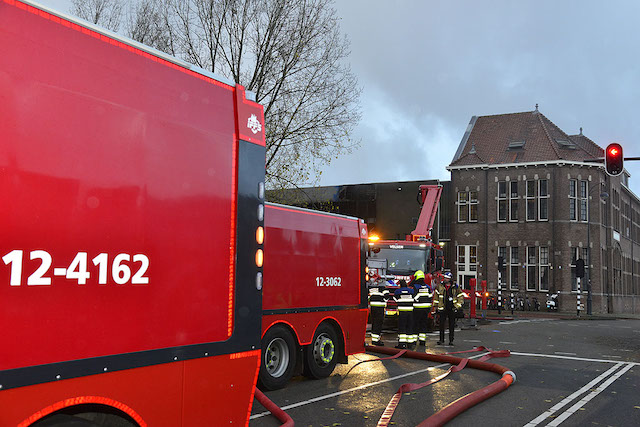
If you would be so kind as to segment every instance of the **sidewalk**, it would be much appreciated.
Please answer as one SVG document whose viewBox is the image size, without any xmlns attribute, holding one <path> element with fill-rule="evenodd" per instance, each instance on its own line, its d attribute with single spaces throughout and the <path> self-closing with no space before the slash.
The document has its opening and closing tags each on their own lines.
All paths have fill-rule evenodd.
<svg viewBox="0 0 640 427">
<path fill-rule="evenodd" d="M 544 310 L 538 311 L 520 311 L 514 310 L 513 315 L 511 314 L 511 310 L 502 310 L 502 313 L 499 315 L 497 310 L 486 310 L 486 319 L 508 319 L 545 318 L 551 318 L 567 320 L 604 320 L 627 319 L 636 319 L 640 320 L 640 314 L 615 313 L 586 315 L 586 311 L 581 313 L 578 318 L 576 311 L 548 311 Z M 482 310 L 476 311 L 476 319 L 482 319 Z M 468 317 L 468 312 L 466 313 Z"/>
</svg>

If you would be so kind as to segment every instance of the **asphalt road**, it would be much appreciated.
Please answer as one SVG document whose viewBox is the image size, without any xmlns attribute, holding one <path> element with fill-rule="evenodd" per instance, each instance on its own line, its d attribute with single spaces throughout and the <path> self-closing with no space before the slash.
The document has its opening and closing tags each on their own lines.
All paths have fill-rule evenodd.
<svg viewBox="0 0 640 427">
<path fill-rule="evenodd" d="M 437 336 L 430 336 L 425 352 L 435 353 L 468 350 L 481 345 L 495 350 L 506 349 L 512 351 L 510 357 L 490 360 L 515 372 L 518 380 L 508 389 L 457 416 L 448 426 L 488 425 L 495 426 L 533 426 L 538 425 L 591 426 L 640 426 L 640 320 L 570 320 L 535 318 L 518 318 L 511 321 L 494 321 L 474 329 L 456 331 L 455 347 L 436 346 Z M 298 426 L 376 426 L 389 400 L 402 384 L 424 382 L 446 371 L 451 366 L 405 358 L 364 363 L 353 368 L 358 361 L 386 356 L 368 353 L 350 357 L 349 365 L 339 365 L 329 379 L 311 380 L 298 376 L 284 389 L 265 393 L 268 397 L 286 411 Z M 415 426 L 451 402 L 497 380 L 498 374 L 467 368 L 422 389 L 403 395 L 390 423 L 399 426 Z M 255 401 L 249 426 L 280 426 L 279 422 Z M 383 334 L 388 346 L 395 344 L 393 334 Z M 464 353 L 466 357 L 478 356 L 485 353 Z"/>
</svg>

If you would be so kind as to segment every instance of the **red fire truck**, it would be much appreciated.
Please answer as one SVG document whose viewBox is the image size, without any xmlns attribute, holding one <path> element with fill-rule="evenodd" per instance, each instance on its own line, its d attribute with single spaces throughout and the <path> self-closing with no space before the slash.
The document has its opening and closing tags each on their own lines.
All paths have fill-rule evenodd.
<svg viewBox="0 0 640 427">
<path fill-rule="evenodd" d="M 312 377 L 324 376 L 348 354 L 362 350 L 364 338 L 364 239 L 367 231 L 358 220 L 274 206 L 264 204 L 264 171 L 265 151 L 263 110 L 242 87 L 162 53 L 28 1 L 0 0 L 0 192 L 4 200 L 0 215 L 0 324 L 3 330 L 0 357 L 0 426 L 104 425 L 157 426 L 247 424 L 260 367 L 263 332 L 271 354 L 289 348 L 288 357 Z M 283 328 L 297 340 L 291 346 L 279 345 Z M 290 377 L 289 365 L 280 375 L 271 373 L 277 383 Z M 272 356 L 271 365 L 286 366 Z M 262 317 L 263 286 L 266 313 Z M 337 253 L 341 260 L 328 262 Z"/>
<path fill-rule="evenodd" d="M 294 373 L 303 373 L 310 378 L 321 378 L 330 375 L 337 362 L 346 363 L 348 354 L 363 353 L 367 311 L 367 300 L 365 272 L 367 229 L 363 221 L 355 218 L 268 203 L 264 219 L 266 228 L 262 326 L 263 334 L 262 346 L 263 358 L 259 377 L 262 388 L 273 389 L 283 387 Z"/>
<path fill-rule="evenodd" d="M 367 264 L 370 276 L 373 280 L 379 277 L 391 281 L 389 288 L 392 292 L 396 287 L 399 280 L 403 279 L 408 283 L 415 270 L 421 270 L 426 273 L 432 273 L 436 271 L 442 271 L 444 267 L 444 258 L 442 248 L 432 242 L 431 235 L 433 224 L 435 219 L 442 190 L 442 185 L 420 185 L 419 190 L 419 196 L 422 206 L 416 229 L 404 240 L 383 240 L 373 234 L 370 238 Z M 388 304 L 385 313 L 388 317 L 398 315 L 395 303 L 391 300 Z"/>
</svg>

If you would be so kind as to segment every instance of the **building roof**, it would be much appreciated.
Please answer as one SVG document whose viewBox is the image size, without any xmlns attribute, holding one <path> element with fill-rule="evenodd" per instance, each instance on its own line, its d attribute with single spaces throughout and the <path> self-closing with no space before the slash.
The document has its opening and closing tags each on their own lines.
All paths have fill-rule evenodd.
<svg viewBox="0 0 640 427">
<path fill-rule="evenodd" d="M 492 165 L 499 164 L 527 163 L 563 160 L 580 162 L 589 159 L 600 158 L 604 156 L 604 150 L 594 142 L 582 134 L 569 136 L 545 116 L 536 109 L 535 111 L 487 116 L 473 117 L 450 166 Z"/>
</svg>

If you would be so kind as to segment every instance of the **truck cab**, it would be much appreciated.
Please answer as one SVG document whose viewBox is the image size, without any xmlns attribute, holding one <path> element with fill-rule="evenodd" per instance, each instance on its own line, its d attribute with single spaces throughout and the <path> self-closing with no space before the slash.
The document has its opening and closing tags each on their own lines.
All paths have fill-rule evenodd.
<svg viewBox="0 0 640 427">
<path fill-rule="evenodd" d="M 389 282 L 387 289 L 392 293 L 399 287 L 398 282 L 403 278 L 408 284 L 416 270 L 421 270 L 426 273 L 432 273 L 442 270 L 444 263 L 443 251 L 440 246 L 428 241 L 377 240 L 370 238 L 367 262 L 369 276 L 373 281 L 380 277 Z M 397 316 L 397 308 L 394 301 L 390 300 L 385 311 L 386 316 Z"/>
</svg>

